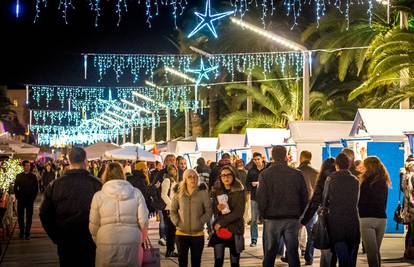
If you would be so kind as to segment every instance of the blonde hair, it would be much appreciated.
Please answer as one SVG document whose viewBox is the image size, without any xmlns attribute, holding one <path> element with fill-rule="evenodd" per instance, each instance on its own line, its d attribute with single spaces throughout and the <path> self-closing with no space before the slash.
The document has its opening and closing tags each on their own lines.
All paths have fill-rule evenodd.
<svg viewBox="0 0 414 267">
<path fill-rule="evenodd" d="M 125 175 L 122 167 L 119 163 L 115 162 L 111 162 L 113 163 L 109 163 L 106 167 L 102 177 L 103 183 L 105 183 L 111 180 L 117 180 L 115 179 L 121 180 L 125 180 Z"/>
<path fill-rule="evenodd" d="M 197 183 L 199 179 L 199 176 L 197 172 L 193 169 L 188 169 L 184 171 L 183 176 L 183 181 L 179 183 L 178 193 L 179 197 L 181 197 L 185 194 L 188 193 L 187 186 L 187 182 L 186 182 L 189 175 L 192 174 L 197 178 Z"/>
</svg>

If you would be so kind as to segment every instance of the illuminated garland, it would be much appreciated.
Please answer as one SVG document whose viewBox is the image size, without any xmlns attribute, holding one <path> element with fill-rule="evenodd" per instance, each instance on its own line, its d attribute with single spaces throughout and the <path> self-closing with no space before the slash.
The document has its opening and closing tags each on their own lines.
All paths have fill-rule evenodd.
<svg viewBox="0 0 414 267">
<path fill-rule="evenodd" d="M 368 14 L 370 23 L 371 23 L 373 12 L 373 0 L 362 1 L 342 0 L 329 1 L 323 0 L 283 0 L 283 12 L 288 16 L 293 16 L 293 27 L 297 25 L 297 21 L 305 6 L 309 6 L 313 3 L 315 10 L 315 15 L 317 23 L 319 23 L 320 19 L 325 15 L 327 6 L 330 5 L 339 10 L 341 14 L 344 14 L 347 21 L 349 24 L 350 16 L 350 7 L 355 4 L 362 5 L 367 4 L 367 14 Z M 266 17 L 274 15 L 277 11 L 277 0 L 261 0 L 257 1 L 245 0 L 230 0 L 231 5 L 235 8 L 234 12 L 242 18 L 252 7 L 257 8 L 255 7 L 261 8 L 261 16 L 260 18 L 264 28 L 266 25 Z"/>
<path fill-rule="evenodd" d="M 99 81 L 101 81 L 104 75 L 106 75 L 109 70 L 111 70 L 115 73 L 117 82 L 126 70 L 130 70 L 134 82 L 138 81 L 141 75 L 143 74 L 151 80 L 152 80 L 156 69 L 166 67 L 177 68 L 175 69 L 183 70 L 189 68 L 192 57 L 191 55 L 160 55 L 156 54 L 152 55 L 138 54 L 121 55 L 113 54 L 98 54 L 94 56 L 94 62 L 93 66 L 98 69 Z"/>
<path fill-rule="evenodd" d="M 93 67 L 97 70 L 100 82 L 111 70 L 115 75 L 118 82 L 119 78 L 127 73 L 132 76 L 134 82 L 138 81 L 142 75 L 144 79 L 153 80 L 154 73 L 157 68 L 170 67 L 182 72 L 190 69 L 191 55 L 167 55 L 169 56 L 155 55 L 127 54 L 123 55 L 115 54 L 93 54 L 94 62 Z M 302 64 L 303 58 L 302 53 L 296 52 L 265 52 L 263 53 L 246 53 L 224 54 L 214 54 L 207 58 L 211 66 L 219 66 L 215 71 L 216 77 L 221 73 L 226 72 L 231 75 L 233 81 L 236 72 L 243 72 L 250 71 L 257 67 L 263 68 L 264 74 L 269 74 L 275 67 L 279 67 L 283 74 L 287 65 L 296 65 L 296 75 L 300 76 L 302 69 Z"/>
<path fill-rule="evenodd" d="M 60 105 L 57 106 L 56 109 L 64 109 L 60 113 L 54 110 L 48 113 L 52 116 L 59 116 L 53 121 L 60 121 L 68 116 L 67 112 L 69 109 L 74 112 L 78 112 L 78 120 L 80 117 L 80 113 L 85 112 L 89 118 L 95 113 L 103 112 L 107 107 L 107 103 L 100 101 L 110 99 L 119 102 L 120 99 L 134 99 L 133 92 L 137 92 L 150 98 L 156 101 L 156 103 L 145 101 L 140 102 L 141 106 L 152 111 L 157 111 L 164 108 L 160 107 L 157 103 L 162 103 L 172 110 L 177 111 L 182 104 L 186 107 L 191 107 L 195 104 L 188 100 L 192 89 L 188 86 L 171 86 L 159 88 L 149 87 L 95 87 L 48 85 L 32 85 L 30 95 L 30 105 L 33 110 L 45 108 L 50 108 L 58 100 Z M 38 118 L 42 117 L 44 121 L 47 116 L 45 112 L 37 112 L 35 116 Z M 72 117 L 76 115 L 72 114 Z"/>
<path fill-rule="evenodd" d="M 174 19 L 174 23 L 177 28 L 176 20 L 178 15 L 182 15 L 185 8 L 187 4 L 187 0 L 142 0 L 143 4 L 145 1 L 145 12 L 147 19 L 147 23 L 151 28 L 151 21 L 153 17 L 159 15 L 159 5 L 167 6 L 171 7 L 171 13 Z M 59 0 L 58 9 L 62 12 L 62 16 L 66 24 L 68 23 L 67 14 L 69 9 L 75 10 L 75 6 L 73 5 L 72 0 Z M 127 0 L 114 0 L 115 8 L 115 12 L 118 16 L 118 20 L 117 24 L 119 27 L 122 18 L 122 14 L 128 11 Z M 97 27 L 99 24 L 99 18 L 101 15 L 101 0 L 90 0 L 89 4 L 90 8 L 95 14 L 95 26 Z M 41 8 L 47 7 L 48 0 L 36 0 L 35 5 L 36 13 L 34 21 L 35 23 L 40 18 Z M 138 4 L 141 4 L 141 0 L 138 0 Z"/>
<path fill-rule="evenodd" d="M 373 0 L 362 1 L 342 0 L 327 1 L 325 0 L 283 0 L 282 9 L 278 10 L 276 0 L 228 0 L 234 9 L 234 14 L 241 17 L 251 10 L 260 8 L 261 14 L 260 18 L 264 28 L 266 25 L 266 17 L 273 16 L 277 13 L 283 13 L 287 16 L 293 16 L 293 26 L 297 25 L 298 19 L 305 7 L 313 4 L 315 11 L 315 20 L 319 23 L 321 17 L 325 15 L 327 6 L 332 6 L 345 15 L 345 19 L 349 22 L 350 9 L 351 5 L 367 5 L 367 13 L 371 22 L 373 10 Z M 145 13 L 148 26 L 151 27 L 151 22 L 154 16 L 158 16 L 160 6 L 170 7 L 174 22 L 175 27 L 177 27 L 177 16 L 182 15 L 188 3 L 188 0 L 138 0 L 138 5 L 145 5 Z M 115 14 L 119 17 L 117 24 L 119 27 L 123 13 L 127 13 L 128 9 L 127 0 L 114 0 L 109 2 L 114 5 Z M 62 14 L 65 23 L 68 23 L 67 16 L 69 10 L 76 10 L 71 0 L 59 0 L 58 8 Z M 89 0 L 89 4 L 91 11 L 95 13 L 95 26 L 99 26 L 99 17 L 101 16 L 102 4 L 102 0 Z M 34 0 L 36 12 L 34 22 L 40 18 L 41 9 L 47 6 L 48 0 Z"/>
<path fill-rule="evenodd" d="M 13 159 L 11 156 L 10 158 L 4 161 L 1 166 L 0 171 L 0 190 L 3 192 L 8 192 L 10 189 L 16 178 L 17 174 L 18 174 L 24 171 L 18 159 Z"/>
<path fill-rule="evenodd" d="M 41 124 L 64 125 L 79 125 L 82 119 L 82 113 L 80 112 L 57 111 L 43 110 L 32 110 L 34 124 Z"/>
</svg>

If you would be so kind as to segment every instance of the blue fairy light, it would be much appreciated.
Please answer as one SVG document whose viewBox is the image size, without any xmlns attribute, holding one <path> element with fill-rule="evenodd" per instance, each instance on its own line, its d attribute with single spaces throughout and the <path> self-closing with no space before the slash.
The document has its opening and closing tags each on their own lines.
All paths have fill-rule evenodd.
<svg viewBox="0 0 414 267">
<path fill-rule="evenodd" d="M 198 86 L 203 78 L 207 80 L 211 79 L 209 78 L 208 73 L 212 72 L 218 69 L 220 67 L 217 65 L 207 68 L 204 66 L 204 62 L 202 58 L 200 60 L 200 65 L 199 69 L 186 69 L 186 72 L 193 73 L 198 75 L 198 77 L 196 81 L 196 87 Z"/>
<path fill-rule="evenodd" d="M 217 33 L 215 29 L 214 22 L 223 18 L 231 15 L 234 14 L 234 11 L 230 11 L 221 13 L 219 13 L 212 15 L 211 12 L 211 5 L 210 0 L 206 0 L 204 15 L 198 12 L 194 12 L 194 14 L 202 20 L 199 23 L 188 36 L 188 38 L 190 38 L 205 27 L 207 27 L 216 39 L 218 37 Z"/>
</svg>

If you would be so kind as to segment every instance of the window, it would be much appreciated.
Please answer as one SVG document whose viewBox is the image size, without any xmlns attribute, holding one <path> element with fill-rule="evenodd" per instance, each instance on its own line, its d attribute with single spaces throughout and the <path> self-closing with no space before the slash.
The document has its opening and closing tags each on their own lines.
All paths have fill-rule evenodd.
<svg viewBox="0 0 414 267">
<path fill-rule="evenodd" d="M 13 105 L 16 107 L 18 107 L 18 102 L 15 98 L 13 101 Z"/>
</svg>

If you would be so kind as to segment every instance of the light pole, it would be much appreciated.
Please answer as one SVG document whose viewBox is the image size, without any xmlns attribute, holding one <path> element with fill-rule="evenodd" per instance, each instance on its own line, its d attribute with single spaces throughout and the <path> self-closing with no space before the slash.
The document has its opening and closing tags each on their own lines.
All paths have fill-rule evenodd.
<svg viewBox="0 0 414 267">
<path fill-rule="evenodd" d="M 309 120 L 310 118 L 309 110 L 310 110 L 309 104 L 310 78 L 310 71 L 309 62 L 310 52 L 307 48 L 302 45 L 268 31 L 262 29 L 258 27 L 234 17 L 231 17 L 231 22 L 245 29 L 247 29 L 273 41 L 290 49 L 297 51 L 302 52 L 303 58 L 303 104 L 302 108 L 303 120 Z"/>
<path fill-rule="evenodd" d="M 159 103 L 157 104 L 164 108 L 165 108 L 166 112 L 167 121 L 166 128 L 166 141 L 169 141 L 171 138 L 171 114 L 170 109 L 166 105 Z M 157 88 L 159 87 L 155 84 L 149 81 L 145 81 L 145 84 L 152 87 Z M 148 97 L 146 97 L 146 100 L 151 101 L 149 102 L 157 103 L 156 101 Z M 134 95 L 138 96 L 137 94 Z"/>
</svg>

